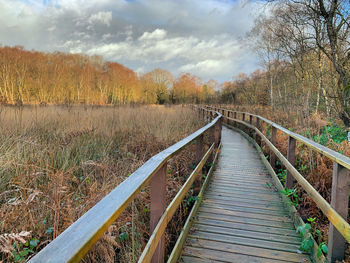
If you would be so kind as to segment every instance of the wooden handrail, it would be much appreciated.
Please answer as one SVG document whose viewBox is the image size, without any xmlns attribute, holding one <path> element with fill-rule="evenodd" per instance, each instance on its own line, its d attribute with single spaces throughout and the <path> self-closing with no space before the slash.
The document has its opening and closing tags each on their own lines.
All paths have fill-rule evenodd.
<svg viewBox="0 0 350 263">
<path fill-rule="evenodd" d="M 210 115 L 214 117 L 212 121 L 187 137 L 152 157 L 125 180 L 63 232 L 28 262 L 34 263 L 41 262 L 79 262 L 89 250 L 99 239 L 106 231 L 110 225 L 114 222 L 145 185 L 151 181 L 156 174 L 160 172 L 168 160 L 192 142 L 197 139 L 210 129 L 221 124 L 222 115 L 220 113 L 208 110 Z M 215 138 L 215 145 L 218 146 L 217 138 L 214 137 L 221 128 L 217 128 L 212 137 Z"/>
<path fill-rule="evenodd" d="M 191 174 L 177 194 L 167 208 L 163 214 L 151 236 L 143 252 L 138 261 L 139 263 L 146 262 L 150 262 L 150 261 L 163 234 L 165 230 L 167 225 L 176 211 L 188 191 L 198 175 L 201 171 L 209 156 L 213 152 L 215 144 L 214 146 L 214 142 Z"/>
<path fill-rule="evenodd" d="M 310 196 L 317 206 L 327 217 L 331 224 L 329 235 L 328 254 L 330 262 L 343 259 L 345 251 L 345 240 L 350 243 L 350 226 L 347 220 L 349 198 L 350 180 L 350 158 L 347 157 L 313 141 L 290 131 L 279 125 L 258 115 L 245 112 L 241 112 L 207 106 L 207 108 L 223 112 L 223 118 L 234 123 L 239 123 L 253 130 L 266 144 L 270 149 L 280 160 L 287 169 L 287 188 L 292 183 L 290 176 L 297 180 L 300 185 Z M 333 169 L 332 198 L 331 204 L 328 203 L 296 169 L 294 166 L 295 156 L 295 141 L 292 140 L 297 140 L 334 161 Z M 287 159 L 275 146 L 273 140 L 271 141 L 256 127 L 252 123 L 252 117 L 256 117 L 256 126 L 260 126 L 260 120 L 283 132 L 289 136 L 288 153 Z M 249 123 L 244 121 L 246 115 L 250 117 Z M 237 118 L 237 114 L 242 114 L 242 120 Z M 228 116 L 233 112 L 234 118 Z M 227 116 L 224 115 L 226 110 Z"/>
<path fill-rule="evenodd" d="M 246 112 L 235 111 L 226 109 L 217 108 L 209 106 L 205 106 L 212 109 L 221 110 L 223 110 L 234 113 L 242 114 L 242 116 L 248 115 L 257 118 L 288 135 L 292 137 L 298 141 L 301 142 L 316 151 L 326 156 L 332 160 L 345 167 L 350 170 L 350 158 L 335 151 L 318 143 L 311 140 L 301 135 L 295 133 L 269 120 L 261 116 L 253 114 Z"/>
</svg>

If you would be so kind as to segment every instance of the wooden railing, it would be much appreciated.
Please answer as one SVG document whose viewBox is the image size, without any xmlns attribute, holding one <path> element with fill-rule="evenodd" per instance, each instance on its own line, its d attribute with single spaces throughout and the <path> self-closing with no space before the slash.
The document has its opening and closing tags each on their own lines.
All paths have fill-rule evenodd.
<svg viewBox="0 0 350 263">
<path fill-rule="evenodd" d="M 346 241 L 350 244 L 350 226 L 347 222 L 349 200 L 350 180 L 350 158 L 343 155 L 313 141 L 298 134 L 292 132 L 269 120 L 257 115 L 245 112 L 241 112 L 215 107 L 206 106 L 206 108 L 216 111 L 221 112 L 224 120 L 229 123 L 236 124 L 238 123 L 248 128 L 255 133 L 255 137 L 259 145 L 261 145 L 261 138 L 270 149 L 270 163 L 273 168 L 276 162 L 276 156 L 287 169 L 286 184 L 285 188 L 293 188 L 296 182 L 308 193 L 317 206 L 329 220 L 331 224 L 329 229 L 328 240 L 328 257 L 331 262 L 344 259 L 346 245 Z M 296 154 L 296 143 L 297 141 L 320 153 L 333 161 L 333 172 L 332 183 L 331 204 L 329 204 L 295 168 Z M 278 130 L 288 135 L 288 147 L 287 158 L 282 155 L 279 150 L 275 147 L 276 143 L 277 130 Z M 271 126 L 271 136 L 270 140 L 260 131 L 260 127 L 264 123 Z M 204 114 L 205 108 L 197 108 L 200 113 Z"/>
<path fill-rule="evenodd" d="M 164 232 L 168 223 L 193 183 L 196 185 L 201 178 L 201 171 L 203 166 L 208 159 L 213 157 L 214 152 L 219 145 L 221 138 L 221 123 L 222 118 L 221 114 L 210 110 L 206 110 L 213 120 L 209 123 L 189 136 L 168 148 L 157 154 L 150 159 L 105 197 L 69 227 L 28 262 L 79 262 L 88 251 L 99 239 L 132 201 L 142 188 L 150 183 L 151 193 L 150 232 L 152 234 L 138 262 L 159 262 L 164 262 Z M 181 151 L 186 146 L 195 141 L 196 141 L 196 160 L 198 164 L 185 183 L 167 208 L 165 203 L 166 197 L 165 185 L 166 181 L 167 161 Z M 204 134 L 209 131 L 211 144 L 207 151 L 203 156 L 204 146 Z"/>
</svg>

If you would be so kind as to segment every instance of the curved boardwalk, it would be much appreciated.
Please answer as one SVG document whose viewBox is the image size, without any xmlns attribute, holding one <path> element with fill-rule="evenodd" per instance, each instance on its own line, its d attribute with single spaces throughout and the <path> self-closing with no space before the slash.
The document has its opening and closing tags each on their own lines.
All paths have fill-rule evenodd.
<svg viewBox="0 0 350 263">
<path fill-rule="evenodd" d="M 222 134 L 222 142 L 223 146 L 217 167 L 212 177 L 185 244 L 181 257 L 180 262 L 235 262 L 239 263 L 250 262 L 310 262 L 308 255 L 297 253 L 301 241 L 287 212 L 284 208 L 278 192 L 269 187 L 273 182 L 257 151 L 241 134 L 223 127 Z"/>
</svg>

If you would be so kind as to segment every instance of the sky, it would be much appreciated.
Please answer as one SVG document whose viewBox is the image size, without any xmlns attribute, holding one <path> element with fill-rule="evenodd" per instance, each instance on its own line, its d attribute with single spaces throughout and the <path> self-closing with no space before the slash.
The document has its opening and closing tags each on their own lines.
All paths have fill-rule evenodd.
<svg viewBox="0 0 350 263">
<path fill-rule="evenodd" d="M 224 0 L 46 0 L 0 0 L 0 44 L 4 46 L 22 45 L 25 49 L 49 52 L 58 51 L 103 56 L 105 60 L 118 62 L 141 74 L 146 73 L 156 68 L 166 69 L 176 75 L 186 72 L 197 75 L 204 80 L 215 79 L 221 82 L 230 80 L 239 73 L 249 73 L 260 67 L 258 57 L 249 43 L 245 39 L 245 35 L 252 27 L 255 19 L 264 9 L 262 2 L 247 0 L 230 1 Z"/>
</svg>

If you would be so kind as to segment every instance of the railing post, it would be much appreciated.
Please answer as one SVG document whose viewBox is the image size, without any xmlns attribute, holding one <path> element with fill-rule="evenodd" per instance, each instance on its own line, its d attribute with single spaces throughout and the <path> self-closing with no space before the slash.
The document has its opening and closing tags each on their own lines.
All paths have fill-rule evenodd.
<svg viewBox="0 0 350 263">
<path fill-rule="evenodd" d="M 234 112 L 234 119 L 237 119 L 237 112 Z"/>
<path fill-rule="evenodd" d="M 333 164 L 332 191 L 331 196 L 331 206 L 347 221 L 349 199 L 350 179 L 350 172 L 345 167 L 335 162 Z M 329 232 L 328 237 L 328 260 L 333 263 L 337 260 L 342 261 L 345 255 L 346 242 L 344 238 L 332 224 L 330 224 Z"/>
<path fill-rule="evenodd" d="M 214 137 L 215 147 L 216 149 L 219 145 L 221 140 L 221 136 L 222 122 L 222 118 L 220 118 L 215 125 L 214 130 Z"/>
<path fill-rule="evenodd" d="M 167 164 L 164 164 L 152 178 L 150 182 L 151 194 L 151 201 L 150 224 L 150 233 L 153 232 L 158 222 L 166 208 L 166 174 Z M 164 262 L 165 248 L 165 244 L 164 235 L 163 235 L 152 258 L 152 263 Z"/>
<path fill-rule="evenodd" d="M 273 126 L 271 126 L 271 143 L 274 145 L 276 145 L 276 139 L 277 129 Z M 270 150 L 270 163 L 273 169 L 274 168 L 275 170 L 276 162 L 276 156 L 272 150 Z"/>
<path fill-rule="evenodd" d="M 203 135 L 201 135 L 197 138 L 196 143 L 196 154 L 195 158 L 196 162 L 196 165 L 200 162 L 203 156 L 203 139 Z M 201 186 L 202 176 L 198 176 L 195 181 L 194 184 L 194 195 L 198 195 L 200 191 Z"/>
<path fill-rule="evenodd" d="M 296 144 L 296 139 L 292 138 L 294 137 L 289 136 L 288 143 L 288 147 L 287 158 L 290 163 L 294 166 L 295 166 Z M 286 183 L 285 187 L 290 189 L 294 187 L 296 181 L 288 169 L 287 170 L 286 179 Z"/>
<path fill-rule="evenodd" d="M 256 118 L 256 127 L 259 131 L 260 129 L 260 120 L 257 116 Z M 261 138 L 258 134 L 256 137 L 257 144 L 261 147 Z"/>
<path fill-rule="evenodd" d="M 227 116 L 228 118 L 232 117 L 232 112 L 230 111 L 228 111 Z M 230 120 L 227 120 L 227 124 L 233 125 L 232 124 L 234 123 L 230 123 Z"/>
<path fill-rule="evenodd" d="M 242 121 L 245 121 L 245 113 L 242 113 Z"/>
<path fill-rule="evenodd" d="M 252 124 L 252 120 L 253 116 L 251 115 L 249 115 L 249 123 Z"/>
</svg>

